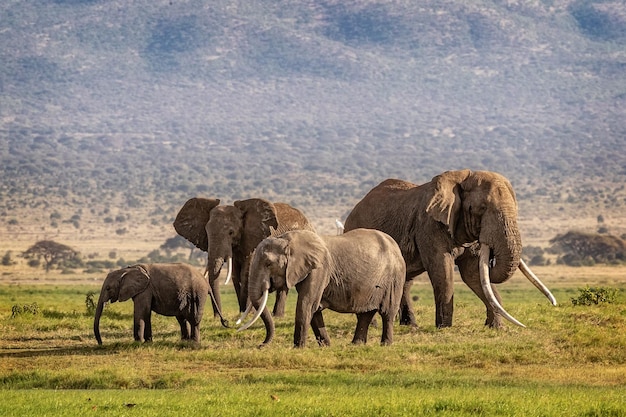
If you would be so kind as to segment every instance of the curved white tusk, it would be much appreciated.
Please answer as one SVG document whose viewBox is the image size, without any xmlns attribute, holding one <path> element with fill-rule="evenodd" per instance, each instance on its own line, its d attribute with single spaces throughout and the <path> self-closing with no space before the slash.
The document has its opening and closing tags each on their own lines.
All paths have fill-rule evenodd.
<svg viewBox="0 0 626 417">
<path fill-rule="evenodd" d="M 241 314 L 240 318 L 236 321 L 236 325 L 239 325 L 247 316 L 250 312 L 252 308 L 252 304 L 250 303 L 249 302 L 247 309 Z"/>
<path fill-rule="evenodd" d="M 557 306 L 557 302 L 555 298 L 548 288 L 542 283 L 536 275 L 532 272 L 528 266 L 524 261 L 520 259 L 519 266 L 518 266 L 520 270 L 528 280 L 544 294 L 549 300 L 553 306 Z"/>
<path fill-rule="evenodd" d="M 263 294 L 263 298 L 262 299 L 261 304 L 257 310 L 254 317 L 247 323 L 240 327 L 237 331 L 240 331 L 245 330 L 251 326 L 261 315 L 266 306 L 269 294 L 269 290 L 266 289 Z"/>
<path fill-rule="evenodd" d="M 481 244 L 480 251 L 479 272 L 481 286 L 486 297 L 494 311 L 513 323 L 521 327 L 527 327 L 509 314 L 500 304 L 496 298 L 491 287 L 491 283 L 489 279 L 489 266 L 488 266 L 490 254 L 490 250 L 489 245 Z"/>
<path fill-rule="evenodd" d="M 225 280 L 225 284 L 227 284 L 230 282 L 232 274 L 232 257 L 229 257 L 227 260 L 228 268 L 227 272 L 227 276 Z"/>
</svg>

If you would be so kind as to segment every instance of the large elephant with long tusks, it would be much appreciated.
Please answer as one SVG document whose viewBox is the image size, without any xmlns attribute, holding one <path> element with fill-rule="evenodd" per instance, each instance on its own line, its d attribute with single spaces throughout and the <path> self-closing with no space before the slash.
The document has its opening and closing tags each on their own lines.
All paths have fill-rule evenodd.
<svg viewBox="0 0 626 417">
<path fill-rule="evenodd" d="M 294 347 L 305 347 L 307 331 L 310 324 L 319 345 L 330 345 L 330 340 L 323 321 L 322 310 L 327 308 L 340 313 L 356 313 L 357 324 L 352 343 L 357 344 L 366 343 L 369 326 L 376 312 L 380 314 L 382 321 L 381 345 L 391 344 L 393 339 L 393 323 L 399 309 L 405 275 L 405 264 L 397 244 L 390 236 L 375 230 L 358 229 L 338 236 L 321 236 L 308 231 L 293 231 L 263 240 L 256 249 L 251 266 L 249 281 L 249 293 L 251 304 L 258 313 L 238 330 L 247 329 L 261 315 L 266 327 L 266 337 L 263 344 L 269 343 L 272 339 L 274 331 L 273 321 L 266 307 L 269 292 L 283 288 L 296 288 L 298 295 L 295 318 Z"/>
<path fill-rule="evenodd" d="M 207 266 L 208 279 L 215 299 L 213 306 L 214 314 L 217 316 L 221 310 L 221 301 L 218 278 L 224 263 L 228 265 L 227 284 L 231 277 L 237 295 L 241 313 L 245 311 L 247 303 L 247 279 L 250 259 L 255 247 L 265 238 L 273 234 L 295 229 L 314 230 L 313 226 L 301 211 L 285 203 L 272 203 L 266 200 L 257 198 L 235 201 L 233 205 L 220 205 L 220 199 L 192 198 L 185 203 L 178 213 L 173 224 L 176 231 L 200 249 L 207 252 L 208 259 Z M 280 318 L 284 313 L 287 291 L 277 293 L 273 314 Z"/>
<path fill-rule="evenodd" d="M 514 191 L 509 181 L 497 172 L 461 170 L 448 171 L 434 177 L 430 182 L 419 185 L 396 179 L 388 179 L 372 189 L 353 209 L 345 221 L 345 231 L 360 228 L 370 228 L 384 231 L 395 239 L 401 250 L 407 266 L 407 271 L 401 310 L 401 324 L 416 325 L 409 294 L 413 278 L 426 271 L 433 287 L 436 308 L 434 324 L 438 327 L 448 327 L 452 325 L 453 311 L 453 274 L 455 262 L 463 280 L 486 305 L 486 326 L 501 327 L 501 316 L 518 325 L 523 325 L 503 309 L 499 294 L 493 284 L 505 282 L 519 268 L 530 281 L 556 306 L 556 300 L 547 288 L 530 270 L 520 257 L 522 244 L 517 222 L 518 207 Z"/>
</svg>

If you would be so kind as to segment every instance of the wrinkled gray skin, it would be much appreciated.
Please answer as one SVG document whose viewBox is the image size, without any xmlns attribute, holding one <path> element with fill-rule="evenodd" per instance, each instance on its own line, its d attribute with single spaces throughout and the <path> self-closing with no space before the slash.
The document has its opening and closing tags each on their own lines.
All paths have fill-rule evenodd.
<svg viewBox="0 0 626 417">
<path fill-rule="evenodd" d="M 366 343 L 369 325 L 377 311 L 382 317 L 382 333 L 381 344 L 387 345 L 393 342 L 393 322 L 399 308 L 405 276 L 405 264 L 398 246 L 392 238 L 380 231 L 360 229 L 337 236 L 322 236 L 306 231 L 292 231 L 263 240 L 256 249 L 249 279 L 249 296 L 253 305 L 258 311 L 264 290 L 274 291 L 279 289 L 296 287 L 298 296 L 295 319 L 294 347 L 305 347 L 308 325 L 312 328 L 319 345 L 329 345 L 330 341 L 323 321 L 322 310 L 326 308 L 342 313 L 356 313 L 357 324 L 352 343 L 357 344 Z M 266 327 L 265 345 L 271 341 L 273 334 L 272 319 L 265 307 L 263 314 Z"/>
<path fill-rule="evenodd" d="M 180 326 L 182 340 L 200 341 L 200 334 L 199 329 L 210 288 L 202 273 L 186 264 L 138 264 L 109 273 L 103 283 L 98 301 L 94 319 L 94 334 L 98 343 L 102 344 L 99 327 L 100 318 L 106 302 L 125 301 L 132 298 L 134 305 L 134 319 L 133 334 L 136 341 L 145 342 L 152 341 L 151 311 L 166 316 L 175 316 Z"/>
<path fill-rule="evenodd" d="M 213 307 L 216 317 L 221 310 L 221 301 L 218 276 L 223 265 L 228 258 L 232 258 L 232 279 L 238 299 L 241 313 L 247 308 L 247 281 L 249 265 L 252 254 L 257 245 L 265 238 L 276 232 L 281 233 L 285 231 L 299 229 L 315 231 L 313 226 L 301 211 L 285 203 L 272 203 L 266 200 L 257 198 L 235 201 L 233 205 L 219 205 L 220 199 L 192 198 L 186 202 L 180 210 L 174 222 L 174 227 L 179 234 L 207 253 L 208 259 L 207 267 L 209 280 L 215 300 Z M 286 290 L 277 293 L 273 314 L 277 317 L 283 317 L 287 294 Z"/>
<path fill-rule="evenodd" d="M 487 301 L 480 283 L 476 243 L 489 245 L 491 256 L 489 276 L 491 283 L 501 283 L 509 279 L 518 267 L 522 246 L 517 220 L 517 202 L 510 182 L 503 176 L 494 172 L 462 170 L 445 172 L 435 177 L 429 182 L 419 186 L 402 180 L 388 179 L 371 190 L 354 208 L 345 221 L 345 231 L 365 227 L 384 231 L 395 239 L 401 250 L 407 265 L 407 272 L 401 309 L 401 324 L 415 325 L 415 319 L 409 296 L 413 278 L 427 271 L 433 287 L 436 308 L 435 323 L 436 327 L 448 327 L 452 325 L 453 311 L 453 278 L 454 264 L 458 265 L 463 280 L 486 305 L 486 325 L 497 328 L 502 325 L 501 318 Z M 491 285 L 496 298 L 501 300 L 497 290 Z"/>
</svg>

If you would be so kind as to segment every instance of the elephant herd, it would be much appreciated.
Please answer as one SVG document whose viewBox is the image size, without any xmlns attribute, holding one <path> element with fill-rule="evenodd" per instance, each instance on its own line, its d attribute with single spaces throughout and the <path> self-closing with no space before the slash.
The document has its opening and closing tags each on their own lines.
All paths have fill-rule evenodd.
<svg viewBox="0 0 626 417">
<path fill-rule="evenodd" d="M 517 221 L 517 202 L 510 181 L 496 172 L 462 170 L 444 172 L 425 184 L 419 185 L 396 179 L 387 179 L 372 189 L 356 205 L 345 220 L 344 233 L 336 236 L 320 236 L 302 211 L 283 203 L 273 203 L 259 198 L 237 201 L 232 205 L 221 205 L 218 199 L 192 198 L 181 207 L 174 222 L 176 232 L 208 254 L 205 274 L 185 264 L 150 264 L 134 265 L 109 273 L 103 283 L 94 318 L 94 334 L 101 345 L 99 323 L 105 302 L 124 301 L 132 297 L 134 304 L 134 338 L 138 341 L 152 340 L 150 312 L 178 318 L 182 340 L 200 341 L 199 328 L 207 298 L 211 299 L 214 315 L 219 316 L 223 326 L 229 326 L 223 316 L 218 277 L 224 264 L 228 265 L 227 283 L 232 279 L 241 314 L 238 326 L 254 308 L 255 315 L 238 329 L 245 330 L 261 317 L 267 331 L 262 346 L 270 343 L 274 335 L 274 317 L 284 316 L 287 292 L 295 286 L 297 293 L 293 346 L 305 347 L 309 325 L 319 345 L 330 345 L 322 314 L 325 308 L 342 313 L 353 313 L 358 317 L 352 343 L 366 343 L 369 326 L 378 311 L 382 321 L 382 344 L 392 344 L 394 319 L 399 315 L 400 325 L 417 325 L 409 296 L 413 279 L 426 271 L 433 288 L 435 303 L 435 325 L 440 328 L 453 325 L 453 272 L 456 264 L 463 280 L 486 306 L 486 326 L 499 328 L 503 318 L 524 327 L 502 307 L 500 295 L 494 285 L 510 278 L 517 268 L 556 306 L 556 299 L 520 258 L 522 246 Z M 272 313 L 266 307 L 269 292 L 277 293 Z"/>
</svg>

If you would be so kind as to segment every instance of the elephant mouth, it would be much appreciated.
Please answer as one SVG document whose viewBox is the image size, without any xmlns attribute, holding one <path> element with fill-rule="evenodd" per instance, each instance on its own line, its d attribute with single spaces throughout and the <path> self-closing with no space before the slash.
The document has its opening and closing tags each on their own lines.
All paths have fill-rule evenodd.
<svg viewBox="0 0 626 417">
<path fill-rule="evenodd" d="M 274 277 L 270 276 L 269 281 L 269 292 L 273 292 L 277 290 L 276 289 L 274 281 Z"/>
</svg>

